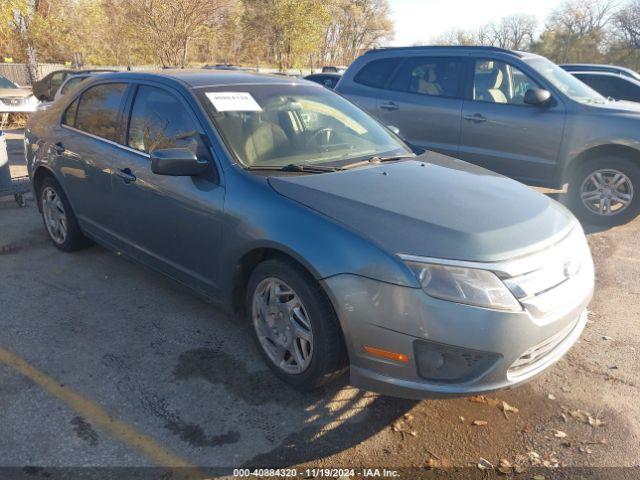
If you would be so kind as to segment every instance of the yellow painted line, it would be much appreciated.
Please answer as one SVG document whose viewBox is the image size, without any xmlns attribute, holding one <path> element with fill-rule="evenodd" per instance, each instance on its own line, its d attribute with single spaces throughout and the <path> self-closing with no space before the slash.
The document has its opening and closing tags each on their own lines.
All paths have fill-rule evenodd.
<svg viewBox="0 0 640 480">
<path fill-rule="evenodd" d="M 110 433 L 115 438 L 130 447 L 138 451 L 160 466 L 169 468 L 180 478 L 206 478 L 195 467 L 166 449 L 152 438 L 137 431 L 126 423 L 112 417 L 104 408 L 87 398 L 77 393 L 48 376 L 34 367 L 17 355 L 5 349 L 0 347 L 0 362 L 17 371 L 40 386 L 50 394 L 59 399 L 86 418 Z"/>
</svg>

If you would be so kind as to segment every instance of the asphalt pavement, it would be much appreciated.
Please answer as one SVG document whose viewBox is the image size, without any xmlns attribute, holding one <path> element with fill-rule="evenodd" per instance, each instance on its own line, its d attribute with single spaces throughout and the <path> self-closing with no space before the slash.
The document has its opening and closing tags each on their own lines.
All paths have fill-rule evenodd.
<svg viewBox="0 0 640 480">
<path fill-rule="evenodd" d="M 589 322 L 580 342 L 555 367 L 525 386 L 482 397 L 417 402 L 383 397 L 348 386 L 345 381 L 314 393 L 298 393 L 279 382 L 263 364 L 244 321 L 227 315 L 176 284 L 97 245 L 75 254 L 62 254 L 49 242 L 33 199 L 20 209 L 10 198 L 0 200 L 0 479 L 5 467 L 30 477 L 66 478 L 59 468 L 88 473 L 91 467 L 174 467 L 173 472 L 194 472 L 217 476 L 235 467 L 295 467 L 300 472 L 313 467 L 355 468 L 357 478 L 364 468 L 402 468 L 414 473 L 460 466 L 482 474 L 493 470 L 542 472 L 551 479 L 566 467 L 588 467 L 634 479 L 640 465 L 640 281 L 640 218 L 627 225 L 600 232 L 586 226 L 596 266 L 596 294 L 589 308 Z M 21 141 L 18 131 L 8 141 L 15 176 L 21 173 Z M 124 470 L 96 470 L 97 478 L 122 477 Z"/>
</svg>

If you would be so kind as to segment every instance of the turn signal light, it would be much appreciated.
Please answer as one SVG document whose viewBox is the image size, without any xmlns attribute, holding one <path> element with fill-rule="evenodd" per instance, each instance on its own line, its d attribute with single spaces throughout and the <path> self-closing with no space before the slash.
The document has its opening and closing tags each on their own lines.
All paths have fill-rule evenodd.
<svg viewBox="0 0 640 480">
<path fill-rule="evenodd" d="M 408 355 L 400 353 L 385 350 L 370 346 L 364 345 L 363 348 L 364 351 L 371 355 L 393 360 L 404 363 L 408 363 L 409 359 Z"/>
</svg>

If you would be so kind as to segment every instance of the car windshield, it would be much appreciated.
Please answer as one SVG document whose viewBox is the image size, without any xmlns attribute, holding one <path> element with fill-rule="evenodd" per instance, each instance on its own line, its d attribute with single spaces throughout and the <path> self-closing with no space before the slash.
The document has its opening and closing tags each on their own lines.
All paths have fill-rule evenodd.
<svg viewBox="0 0 640 480">
<path fill-rule="evenodd" d="M 18 88 L 15 84 L 6 78 L 2 76 L 0 76 L 0 88 L 6 88 L 11 89 Z"/>
<path fill-rule="evenodd" d="M 345 99 L 320 86 L 295 84 L 256 84 L 203 88 L 198 91 L 198 96 L 226 143 L 244 167 L 282 167 L 290 165 L 305 166 L 348 163 L 373 157 L 412 155 L 404 144 L 369 115 Z"/>
<path fill-rule="evenodd" d="M 545 58 L 539 57 L 525 58 L 524 61 L 534 69 L 557 88 L 573 100 L 582 103 L 606 103 L 607 99 L 578 79 L 557 65 Z"/>
<path fill-rule="evenodd" d="M 88 78 L 88 76 L 75 76 L 66 81 L 68 82 L 66 82 L 61 88 L 60 93 L 60 95 L 64 95 L 72 88 L 84 80 Z"/>
</svg>

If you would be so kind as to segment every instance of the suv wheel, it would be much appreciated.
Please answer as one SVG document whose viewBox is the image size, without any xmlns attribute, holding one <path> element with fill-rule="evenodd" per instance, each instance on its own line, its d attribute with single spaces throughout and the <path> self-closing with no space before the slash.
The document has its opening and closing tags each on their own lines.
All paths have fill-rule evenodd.
<svg viewBox="0 0 640 480">
<path fill-rule="evenodd" d="M 586 162 L 577 169 L 569 182 L 569 196 L 572 209 L 578 218 L 583 222 L 607 227 L 622 224 L 631 220 L 640 213 L 640 167 L 626 158 L 618 157 L 598 158 Z"/>
<path fill-rule="evenodd" d="M 295 263 L 282 259 L 269 259 L 258 265 L 249 279 L 246 298 L 246 311 L 253 328 L 254 338 L 262 355 L 275 374 L 289 384 L 301 390 L 311 390 L 330 382 L 344 372 L 347 362 L 346 349 L 337 317 L 326 295 L 316 280 Z"/>
<path fill-rule="evenodd" d="M 91 244 L 91 241 L 86 238 L 82 233 L 79 227 L 74 213 L 60 185 L 51 177 L 47 177 L 41 183 L 39 187 L 38 200 L 44 223 L 47 232 L 54 245 L 61 250 L 67 252 L 78 250 Z"/>
</svg>

